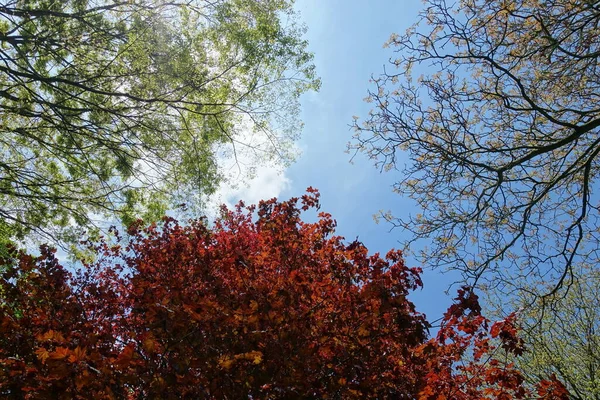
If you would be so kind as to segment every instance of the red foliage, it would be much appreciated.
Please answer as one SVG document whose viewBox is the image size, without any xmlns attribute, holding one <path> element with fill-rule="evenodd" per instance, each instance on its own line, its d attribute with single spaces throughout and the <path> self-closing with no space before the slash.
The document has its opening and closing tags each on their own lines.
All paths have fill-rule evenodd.
<svg viewBox="0 0 600 400">
<path fill-rule="evenodd" d="M 197 398 L 398 398 L 441 399 L 522 398 L 533 395 L 524 387 L 520 372 L 493 359 L 495 336 L 503 351 L 521 351 L 511 320 L 487 328 L 489 322 L 481 316 L 476 296 L 468 290 L 461 291 L 456 304 L 448 311 L 437 337 L 429 339 L 427 322 L 406 296 L 421 285 L 418 269 L 405 267 L 400 251 L 391 251 L 383 258 L 371 254 L 358 241 L 346 245 L 341 237 L 334 236 L 335 220 L 323 212 L 316 223 L 303 223 L 300 218 L 301 211 L 318 206 L 318 193 L 311 189 L 307 195 L 286 202 L 266 201 L 245 210 L 241 203 L 235 211 L 225 210 L 211 228 L 202 220 L 183 226 L 168 217 L 162 226 L 143 229 L 138 224 L 131 227 L 129 244 L 124 247 L 103 242 L 96 246 L 98 261 L 73 276 L 59 265 L 52 251 L 45 247 L 37 258 L 20 253 L 15 260 L 3 260 L 7 268 L 0 281 L 0 395 L 11 398 L 147 398 L 152 399 Z M 564 387 L 554 378 L 540 383 L 536 394 L 545 399 L 567 399 Z M 474 352 L 471 361 L 465 361 L 468 350 Z"/>
</svg>

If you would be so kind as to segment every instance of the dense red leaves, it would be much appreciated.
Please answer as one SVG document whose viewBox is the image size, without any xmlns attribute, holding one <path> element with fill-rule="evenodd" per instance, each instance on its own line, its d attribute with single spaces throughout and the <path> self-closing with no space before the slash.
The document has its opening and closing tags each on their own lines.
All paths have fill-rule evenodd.
<svg viewBox="0 0 600 400">
<path fill-rule="evenodd" d="M 518 372 L 493 360 L 497 340 L 501 351 L 515 351 L 519 343 L 511 319 L 494 326 L 490 335 L 474 294 L 465 289 L 447 314 L 436 338 L 428 339 L 428 324 L 406 296 L 421 285 L 418 269 L 406 268 L 398 251 L 390 251 L 385 258 L 369 254 L 360 242 L 346 243 L 334 234 L 335 222 L 323 212 L 316 223 L 303 223 L 300 218 L 301 211 L 318 206 L 318 192 L 311 190 L 299 200 L 261 202 L 257 209 L 240 206 L 234 211 L 225 209 L 211 228 L 202 220 L 183 226 L 168 218 L 161 227 L 142 229 L 139 224 L 128 229 L 131 237 L 126 248 L 103 242 L 96 246 L 100 259 L 73 276 L 57 263 L 51 250 L 44 248 L 37 259 L 20 253 L 16 260 L 3 260 L 8 267 L 0 282 L 3 301 L 0 311 L 0 395 L 15 398 L 140 398 L 146 399 L 197 398 L 337 398 L 450 399 L 517 398 L 529 395 Z M 541 382 L 535 394 L 544 399 L 567 399 L 565 389 L 555 378 Z"/>
<path fill-rule="evenodd" d="M 424 372 L 426 376 L 424 388 L 420 393 L 418 399 L 451 399 L 456 400 L 499 399 L 503 400 L 539 398 L 543 399 L 568 400 L 569 396 L 565 387 L 554 376 L 548 381 L 542 381 L 532 390 L 524 384 L 524 376 L 511 364 L 502 363 L 503 355 L 507 352 L 517 355 L 522 354 L 524 350 L 522 340 L 518 338 L 514 314 L 501 321 L 496 322 L 488 329 L 490 322 L 480 314 L 481 310 L 477 297 L 469 288 L 461 288 L 454 303 L 446 313 L 437 336 L 417 348 L 417 352 L 421 352 L 428 361 Z"/>
<path fill-rule="evenodd" d="M 554 374 L 549 378 L 551 379 L 543 380 L 537 385 L 537 393 L 541 399 L 569 399 L 569 394 L 565 386 L 558 380 Z"/>
</svg>

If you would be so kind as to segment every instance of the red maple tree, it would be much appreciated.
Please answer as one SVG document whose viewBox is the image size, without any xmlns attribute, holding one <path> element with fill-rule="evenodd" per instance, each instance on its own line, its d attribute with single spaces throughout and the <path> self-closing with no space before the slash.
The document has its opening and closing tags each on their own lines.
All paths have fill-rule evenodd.
<svg viewBox="0 0 600 400">
<path fill-rule="evenodd" d="M 2 260 L 5 270 L 0 281 L 0 396 L 11 398 L 178 399 L 388 398 L 393 399 L 508 399 L 519 398 L 568 399 L 564 386 L 552 377 L 532 389 L 525 386 L 520 372 L 496 359 L 504 351 L 519 353 L 522 349 L 512 318 L 492 325 L 481 315 L 476 295 L 467 289 L 460 290 L 456 303 L 448 310 L 436 337 L 429 338 L 428 323 L 406 296 L 421 285 L 419 269 L 405 267 L 400 251 L 391 251 L 384 257 L 370 254 L 360 242 L 345 243 L 342 237 L 334 236 L 335 222 L 329 214 L 320 213 L 316 223 L 302 222 L 301 212 L 318 206 L 318 192 L 310 188 L 306 195 L 283 202 L 271 200 L 246 208 L 241 204 L 233 211 L 223 208 L 221 217 L 212 225 L 201 219 L 184 226 L 167 217 L 162 226 L 131 226 L 126 247 L 106 240 L 95 246 L 98 260 L 71 274 L 59 264 L 52 250 L 43 246 L 39 258 L 19 253 L 14 258 Z"/>
</svg>

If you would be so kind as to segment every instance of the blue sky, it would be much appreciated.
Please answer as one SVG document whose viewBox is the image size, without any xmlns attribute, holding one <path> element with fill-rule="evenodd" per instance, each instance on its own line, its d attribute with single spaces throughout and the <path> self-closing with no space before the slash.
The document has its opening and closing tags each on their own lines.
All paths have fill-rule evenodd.
<svg viewBox="0 0 600 400">
<path fill-rule="evenodd" d="M 321 190 L 322 210 L 331 213 L 338 223 L 338 233 L 350 240 L 357 237 L 373 252 L 386 253 L 389 249 L 402 247 L 400 243 L 408 237 L 400 230 L 390 231 L 390 226 L 383 222 L 377 225 L 372 218 L 379 210 L 391 210 L 398 216 L 419 212 L 412 201 L 393 193 L 391 188 L 398 171 L 381 174 L 365 156 L 358 155 L 350 165 L 351 155 L 344 151 L 353 133 L 350 128 L 353 114 L 365 118 L 371 106 L 364 102 L 372 74 L 379 74 L 393 53 L 391 49 L 384 49 L 383 45 L 393 32 L 402 33 L 417 20 L 417 15 L 423 4 L 417 0 L 394 1 L 390 0 L 297 0 L 296 7 L 308 29 L 306 37 L 314 54 L 317 71 L 322 80 L 322 87 L 319 92 L 305 95 L 302 99 L 302 118 L 305 124 L 301 139 L 298 144 L 302 152 L 296 163 L 282 173 L 268 167 L 259 167 L 256 178 L 246 187 L 229 190 L 225 196 L 227 203 L 235 203 L 240 197 L 248 203 L 275 196 L 283 199 L 303 194 L 308 185 Z M 454 280 L 450 275 L 438 272 L 427 272 L 424 277 L 425 288 L 412 296 L 419 310 L 426 313 L 430 321 L 440 317 L 450 303 L 450 297 L 443 293 Z M 418 266 L 414 259 L 407 257 L 407 265 Z"/>
</svg>

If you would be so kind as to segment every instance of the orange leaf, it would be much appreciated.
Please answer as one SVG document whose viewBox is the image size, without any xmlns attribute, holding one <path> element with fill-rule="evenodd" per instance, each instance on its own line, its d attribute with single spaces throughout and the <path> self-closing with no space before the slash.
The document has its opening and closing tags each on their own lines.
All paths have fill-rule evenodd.
<svg viewBox="0 0 600 400">
<path fill-rule="evenodd" d="M 69 356 L 70 352 L 71 351 L 67 348 L 63 347 L 57 347 L 54 351 L 49 354 L 49 358 L 53 360 L 58 360 L 63 359 Z"/>
<path fill-rule="evenodd" d="M 357 332 L 359 336 L 366 337 L 364 336 L 369 336 L 369 330 L 363 325 L 361 325 Z"/>
<path fill-rule="evenodd" d="M 134 349 L 132 344 L 126 346 L 118 357 L 115 363 L 115 364 L 121 368 L 125 368 L 128 367 L 131 362 L 134 356 Z"/>
<path fill-rule="evenodd" d="M 36 349 L 35 352 L 39 360 L 44 364 L 49 357 L 49 353 L 47 349 L 40 347 Z"/>
<path fill-rule="evenodd" d="M 63 335 L 59 332 L 53 330 L 49 330 L 43 334 L 38 335 L 37 334 L 36 339 L 40 341 L 52 341 L 61 342 L 59 343 L 65 342 Z"/>
<path fill-rule="evenodd" d="M 71 363 L 75 363 L 85 359 L 86 355 L 86 351 L 78 346 L 75 349 L 69 357 L 68 359 Z"/>
</svg>

